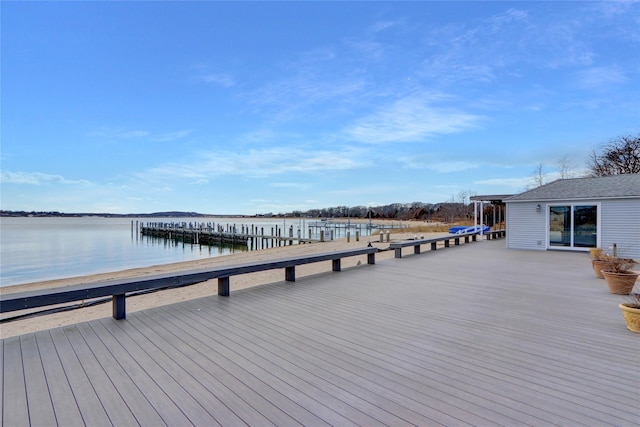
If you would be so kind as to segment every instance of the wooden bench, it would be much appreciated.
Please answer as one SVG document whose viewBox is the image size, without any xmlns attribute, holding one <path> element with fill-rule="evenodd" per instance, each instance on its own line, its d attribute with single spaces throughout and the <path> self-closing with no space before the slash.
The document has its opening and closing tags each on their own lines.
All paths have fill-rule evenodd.
<svg viewBox="0 0 640 427">
<path fill-rule="evenodd" d="M 485 232 L 486 238 L 488 240 L 495 239 L 506 236 L 506 231 L 504 230 L 497 230 L 493 231 Z"/>
<path fill-rule="evenodd" d="M 375 254 L 378 250 L 375 246 L 356 249 L 331 252 L 304 256 L 203 269 L 191 270 L 178 273 L 168 273 L 135 278 L 131 278 L 103 281 L 94 283 L 73 285 L 59 288 L 20 292 L 7 294 L 0 294 L 0 313 L 15 311 L 71 302 L 110 296 L 112 300 L 113 318 L 118 319 L 126 319 L 125 297 L 128 293 L 186 286 L 218 278 L 218 295 L 229 296 L 230 290 L 230 277 L 242 274 L 285 268 L 285 281 L 295 281 L 295 267 L 299 265 L 332 260 L 332 271 L 341 271 L 341 258 L 363 255 L 367 255 L 367 264 L 375 264 Z"/>
<path fill-rule="evenodd" d="M 469 240 L 476 241 L 479 234 L 479 232 L 474 232 L 472 233 L 458 234 L 440 237 L 436 238 L 424 239 L 410 240 L 398 242 L 394 242 L 390 244 L 390 248 L 395 250 L 395 258 L 402 258 L 402 248 L 413 246 L 414 250 L 414 254 L 420 254 L 421 250 L 421 245 L 430 244 L 431 246 L 431 250 L 437 250 L 437 246 L 438 242 L 444 242 L 444 247 L 450 247 L 450 240 L 454 240 L 454 245 L 460 245 L 460 239 L 464 238 L 465 243 L 469 243 Z"/>
</svg>

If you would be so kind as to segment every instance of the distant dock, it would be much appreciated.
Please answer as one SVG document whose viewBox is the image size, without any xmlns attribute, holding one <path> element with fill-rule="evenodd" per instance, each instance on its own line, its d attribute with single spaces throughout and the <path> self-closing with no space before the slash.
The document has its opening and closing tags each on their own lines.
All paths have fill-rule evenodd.
<svg viewBox="0 0 640 427">
<path fill-rule="evenodd" d="M 256 250 L 288 245 L 313 243 L 333 240 L 340 237 L 354 238 L 358 241 L 361 236 L 374 234 L 374 230 L 381 231 L 401 227 L 390 225 L 383 226 L 343 221 L 327 221 L 312 221 L 304 227 L 291 225 L 287 226 L 274 224 L 269 226 L 225 224 L 182 222 L 158 222 L 140 223 L 132 221 L 132 231 L 141 235 L 202 245 L 217 245 L 228 244 L 236 246 L 244 246 L 251 250 Z"/>
<path fill-rule="evenodd" d="M 140 235 L 149 236 L 203 245 L 215 245 L 228 244 L 238 246 L 245 246 L 252 250 L 264 249 L 272 247 L 317 242 L 321 240 L 293 235 L 293 227 L 289 228 L 289 235 L 284 234 L 281 227 L 273 227 L 265 233 L 265 227 L 242 226 L 238 229 L 233 226 L 224 227 L 220 225 L 215 226 L 211 223 L 198 224 L 188 223 L 149 223 L 140 225 Z"/>
</svg>

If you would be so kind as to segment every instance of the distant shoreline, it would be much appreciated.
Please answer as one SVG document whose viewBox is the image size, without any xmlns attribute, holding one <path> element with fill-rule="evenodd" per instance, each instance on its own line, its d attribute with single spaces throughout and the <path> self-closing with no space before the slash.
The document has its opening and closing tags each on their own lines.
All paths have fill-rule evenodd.
<svg viewBox="0 0 640 427">
<path fill-rule="evenodd" d="M 208 217 L 244 218 L 257 218 L 263 216 L 257 215 L 233 215 L 211 214 L 205 214 L 193 212 L 187 212 L 175 211 L 148 213 L 124 214 L 102 213 L 66 213 L 55 211 L 33 211 L 29 212 L 23 211 L 6 211 L 0 211 L 0 217 L 90 217 L 113 218 L 161 218 L 174 217 L 178 218 L 191 217 L 199 217 L 204 218 Z"/>
</svg>

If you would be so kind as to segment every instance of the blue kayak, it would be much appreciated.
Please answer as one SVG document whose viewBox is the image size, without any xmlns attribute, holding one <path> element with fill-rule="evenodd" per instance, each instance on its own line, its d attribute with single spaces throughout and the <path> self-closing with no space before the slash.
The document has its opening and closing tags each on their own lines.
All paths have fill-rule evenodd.
<svg viewBox="0 0 640 427">
<path fill-rule="evenodd" d="M 455 226 L 450 228 L 448 232 L 451 234 L 464 234 L 468 233 L 479 232 L 486 233 L 490 231 L 490 227 L 485 225 L 481 227 L 479 226 Z"/>
</svg>

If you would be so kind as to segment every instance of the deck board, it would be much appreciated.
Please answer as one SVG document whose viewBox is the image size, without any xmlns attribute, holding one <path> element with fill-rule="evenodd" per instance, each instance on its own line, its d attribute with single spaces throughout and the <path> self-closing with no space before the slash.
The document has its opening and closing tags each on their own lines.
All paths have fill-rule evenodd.
<svg viewBox="0 0 640 427">
<path fill-rule="evenodd" d="M 241 347 L 234 342 L 224 340 L 216 333 L 216 329 L 204 329 L 199 325 L 192 322 L 187 322 L 184 317 L 178 317 L 169 312 L 164 312 L 160 317 L 167 319 L 169 327 L 174 331 L 198 342 L 207 354 L 213 354 L 218 358 L 222 358 L 229 365 L 233 364 L 237 367 L 236 371 L 242 381 L 253 382 L 254 377 L 267 382 L 273 389 L 283 393 L 291 399 L 305 406 L 312 405 L 313 412 L 329 424 L 336 425 L 354 424 L 361 425 L 379 425 L 380 423 L 363 412 L 348 405 L 336 398 L 326 391 L 318 388 L 312 387 L 290 372 L 280 366 L 278 360 L 272 361 L 255 354 Z"/>
<path fill-rule="evenodd" d="M 295 283 L 281 282 L 233 292 L 230 298 L 214 296 L 128 314 L 127 321 L 104 319 L 2 340 L 2 426 L 36 425 L 40 419 L 63 425 L 249 425 L 264 426 L 381 425 L 636 426 L 640 418 L 640 336 L 627 331 L 617 305 L 623 298 L 609 293 L 605 283 L 592 275 L 587 254 L 506 250 L 502 241 L 492 240 L 423 253 L 299 279 Z"/>
<path fill-rule="evenodd" d="M 50 334 L 48 333 L 37 334 L 37 343 L 49 391 L 55 415 L 56 424 L 68 426 L 82 425 L 83 421 L 82 416 L 76 404 L 73 392 L 59 358 L 57 356 L 57 352 Z M 51 425 L 51 420 L 47 420 L 47 425 Z"/>
<path fill-rule="evenodd" d="M 111 421 L 96 392 L 79 359 L 65 333 L 63 328 L 50 330 L 50 336 L 56 349 L 56 353 L 63 367 L 69 384 L 73 393 L 77 408 L 81 415 L 85 425 L 111 425 Z M 38 333 L 38 335 L 45 335 L 47 331 Z M 54 357 L 52 353 L 49 357 Z M 65 410 L 63 407 L 59 410 Z"/>
<path fill-rule="evenodd" d="M 22 352 L 20 344 L 20 337 L 11 337 L 3 341 L 3 375 L 2 410 L 3 426 L 28 426 L 30 422 L 26 388 L 24 374 Z"/>
<path fill-rule="evenodd" d="M 52 400 L 50 394 L 50 388 L 47 383 L 40 357 L 40 353 L 36 341 L 35 335 L 23 335 L 20 340 L 24 367 L 24 375 L 27 398 L 29 405 L 30 425 L 35 426 L 48 426 L 55 417 Z M 54 387 L 55 383 L 50 385 Z"/>
<path fill-rule="evenodd" d="M 144 352 L 138 350 L 135 354 L 135 358 L 126 351 L 120 343 L 113 339 L 109 331 L 101 327 L 99 321 L 92 324 L 82 324 L 78 326 L 79 332 L 93 350 L 96 358 L 118 390 L 138 423 L 149 425 L 161 425 L 165 423 L 170 425 L 189 424 L 189 418 L 183 414 L 179 405 L 180 402 L 193 411 L 191 416 L 195 419 L 200 421 L 202 414 L 189 406 L 180 390 L 175 389 L 171 383 L 163 382 L 164 378 L 154 378 L 154 373 L 157 369 L 156 364 L 145 358 Z"/>
<path fill-rule="evenodd" d="M 131 409 L 130 403 L 135 405 L 136 401 L 128 403 L 125 399 L 132 384 L 123 380 L 124 376 L 118 375 L 112 368 L 113 360 L 109 361 L 104 365 L 97 359 L 90 342 L 85 341 L 78 327 L 67 327 L 64 332 L 86 375 L 89 383 L 97 396 L 102 407 L 113 425 L 134 425 L 138 423 Z M 76 399 L 85 400 L 84 392 L 90 390 L 84 390 L 76 395 Z M 93 406 L 88 409 L 93 410 Z"/>
<path fill-rule="evenodd" d="M 250 424 L 282 424 L 285 419 L 287 425 L 322 425 L 321 420 L 291 401 L 276 393 L 265 384 L 255 380 L 244 382 L 234 376 L 233 367 L 216 365 L 212 360 L 208 359 L 196 348 L 190 347 L 191 344 L 185 343 L 179 347 L 173 346 L 164 349 L 156 347 L 156 351 L 166 352 L 168 358 L 172 359 L 189 374 L 199 382 L 206 391 L 210 391 L 218 399 L 226 404 L 232 413 L 242 415 L 242 419 L 237 419 Z M 168 331 L 158 331 L 146 324 L 144 319 L 141 315 L 131 322 L 132 328 L 123 325 L 119 325 L 130 333 L 139 333 L 149 338 L 151 346 L 155 342 L 161 342 L 166 339 L 174 340 L 178 339 L 169 335 Z M 226 425 L 238 424 L 237 420 L 232 419 L 227 422 L 220 422 Z M 269 400 L 265 399 L 261 394 L 268 394 Z"/>
</svg>

